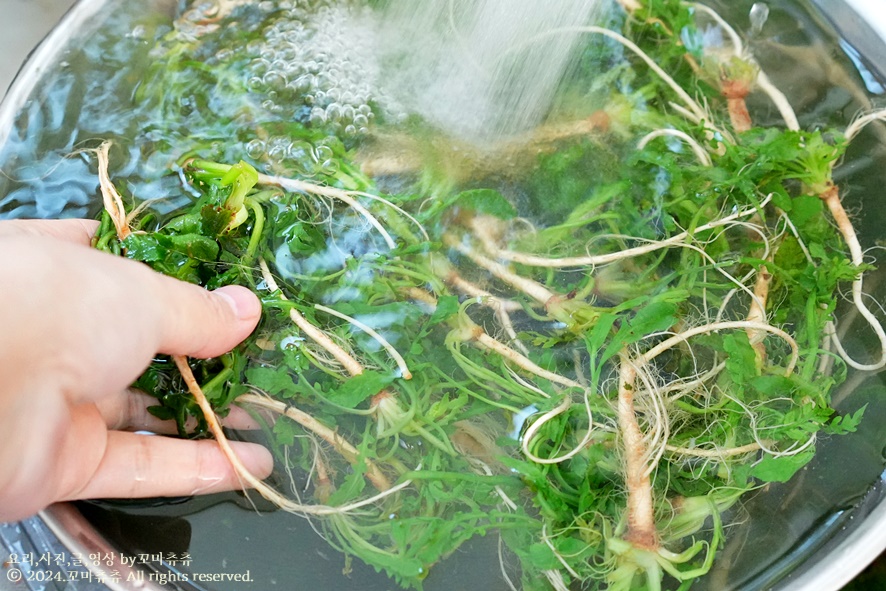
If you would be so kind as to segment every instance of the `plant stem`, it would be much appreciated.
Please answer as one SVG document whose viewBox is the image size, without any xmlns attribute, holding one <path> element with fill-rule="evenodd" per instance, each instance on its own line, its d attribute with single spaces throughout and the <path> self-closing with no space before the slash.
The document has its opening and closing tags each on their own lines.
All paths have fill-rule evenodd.
<svg viewBox="0 0 886 591">
<path fill-rule="evenodd" d="M 682 245 L 688 237 L 716 228 L 726 226 L 739 219 L 754 215 L 771 200 L 771 196 L 765 199 L 758 207 L 750 207 L 719 219 L 697 227 L 692 231 L 685 231 L 664 240 L 656 241 L 640 246 L 602 255 L 589 255 L 574 257 L 549 258 L 502 249 L 489 253 L 497 258 L 529 266 L 548 268 L 559 268 L 601 265 L 654 252 L 660 249 L 675 246 Z"/>
<path fill-rule="evenodd" d="M 463 340 L 475 342 L 480 347 L 491 351 L 524 370 L 541 378 L 567 387 L 583 389 L 581 384 L 571 379 L 540 367 L 528 358 L 488 335 L 482 328 L 465 317 L 466 327 L 462 329 Z"/>
<path fill-rule="evenodd" d="M 115 227 L 119 240 L 124 240 L 131 232 L 127 222 L 125 209 L 122 198 L 110 178 L 108 169 L 109 165 L 109 150 L 112 142 L 104 141 L 96 151 L 98 163 L 98 173 L 104 208 L 110 217 Z"/>
<path fill-rule="evenodd" d="M 300 313 L 294 308 L 290 308 L 289 313 L 291 319 L 303 332 L 333 356 L 344 368 L 347 373 L 353 377 L 362 374 L 364 370 L 363 366 L 346 351 L 321 330 L 312 324 Z M 260 259 L 259 264 L 263 278 L 271 290 L 280 292 L 281 299 L 288 301 L 287 297 L 283 294 L 270 271 L 265 259 Z"/>
<path fill-rule="evenodd" d="M 255 220 L 246 251 L 240 263 L 245 267 L 250 266 L 256 255 L 261 240 L 265 222 L 265 218 L 263 208 L 254 199 L 248 198 L 243 202 L 251 208 L 255 216 Z"/>
<path fill-rule="evenodd" d="M 536 301 L 544 305 L 549 303 L 556 297 L 555 293 L 549 290 L 542 284 L 518 275 L 505 266 L 482 255 L 462 243 L 460 239 L 451 234 L 446 234 L 443 239 L 444 243 L 463 255 L 482 268 L 488 271 L 497 278 L 512 286 Z"/>
<path fill-rule="evenodd" d="M 210 430 L 222 451 L 240 478 L 248 485 L 256 490 L 261 496 L 288 512 L 315 515 L 328 515 L 343 514 L 381 499 L 400 490 L 412 482 L 406 481 L 375 496 L 343 507 L 334 507 L 323 505 L 303 505 L 291 501 L 250 473 L 233 450 L 210 404 L 203 393 L 188 364 L 187 359 L 183 356 L 173 356 L 173 360 L 178 368 L 189 390 L 200 408 Z"/>
<path fill-rule="evenodd" d="M 378 219 L 353 197 L 353 193 L 336 188 L 278 176 L 274 176 L 261 173 L 258 176 L 258 182 L 262 184 L 278 186 L 286 190 L 324 196 L 342 201 L 365 218 L 381 235 L 390 249 L 394 249 L 397 244 L 381 224 Z"/>
<path fill-rule="evenodd" d="M 357 449 L 334 431 L 321 423 L 309 414 L 291 405 L 267 397 L 254 394 L 244 394 L 237 398 L 238 403 L 249 404 L 272 411 L 278 414 L 288 417 L 306 429 L 315 434 L 328 443 L 343 457 L 351 464 L 358 464 L 362 461 L 366 466 L 366 477 L 380 493 L 391 488 L 390 482 L 374 463 L 363 457 Z"/>
<path fill-rule="evenodd" d="M 366 333 L 380 344 L 396 362 L 401 372 L 402 378 L 406 380 L 412 379 L 412 374 L 408 368 L 406 362 L 402 356 L 389 342 L 376 331 L 364 323 L 354 318 L 320 304 L 315 304 L 315 309 L 337 317 L 350 323 Z"/>
</svg>

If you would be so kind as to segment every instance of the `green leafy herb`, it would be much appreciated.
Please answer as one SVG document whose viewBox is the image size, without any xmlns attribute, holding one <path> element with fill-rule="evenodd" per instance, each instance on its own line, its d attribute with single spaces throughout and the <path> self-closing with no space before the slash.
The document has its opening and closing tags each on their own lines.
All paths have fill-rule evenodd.
<svg viewBox="0 0 886 591">
<path fill-rule="evenodd" d="M 618 35 L 587 30 L 573 78 L 561 86 L 550 120 L 518 140 L 471 150 L 416 116 L 399 126 L 375 103 L 328 114 L 323 97 L 301 87 L 322 81 L 319 75 L 280 84 L 269 73 L 244 77 L 243 70 L 267 68 L 265 35 L 289 31 L 291 13 L 246 3 L 219 8 L 214 26 L 164 34 L 155 51 L 162 58 L 137 88 L 147 129 L 181 147 L 179 208 L 135 215 L 138 231 L 118 237 L 110 210 L 95 245 L 209 289 L 236 282 L 257 292 L 265 309 L 257 332 L 226 357 L 190 363 L 197 379 L 219 414 L 234 404 L 255 405 L 277 415 L 267 430 L 292 481 L 311 480 L 325 538 L 336 548 L 390 575 L 399 585 L 420 589 L 428 572 L 472 537 L 498 534 L 519 562 L 523 588 L 659 590 L 668 576 L 683 590 L 712 567 L 734 502 L 760 484 L 787 482 L 813 458 L 817 435 L 855 432 L 865 409 L 836 416 L 829 397 L 854 361 L 835 357 L 829 335 L 840 293 L 856 286 L 867 267 L 857 257 L 853 234 L 841 223 L 833 175 L 847 144 L 838 130 L 753 127 L 739 91 L 760 72 L 755 60 L 712 51 L 695 25 L 696 11 L 679 0 L 649 0 L 609 18 Z M 161 358 L 135 384 L 158 399 L 154 415 L 176 421 L 182 434 L 196 416 L 195 436 L 206 436 L 207 424 L 171 362 Z M 298 9 L 298 30 L 314 35 L 322 11 L 311 4 Z"/>
</svg>

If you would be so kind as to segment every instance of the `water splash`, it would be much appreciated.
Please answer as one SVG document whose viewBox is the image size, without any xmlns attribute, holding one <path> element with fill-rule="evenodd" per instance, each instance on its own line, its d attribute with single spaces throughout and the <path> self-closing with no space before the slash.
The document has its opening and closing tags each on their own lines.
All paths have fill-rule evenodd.
<svg viewBox="0 0 886 591">
<path fill-rule="evenodd" d="M 577 34 L 539 35 L 560 28 L 594 23 L 599 18 L 607 1 L 600 0 L 391 0 L 385 11 L 386 30 L 383 35 L 389 87 L 387 91 L 409 111 L 464 139 L 481 142 L 499 139 L 528 130 L 544 120 L 561 80 L 576 57 L 576 49 L 582 38 Z"/>
</svg>

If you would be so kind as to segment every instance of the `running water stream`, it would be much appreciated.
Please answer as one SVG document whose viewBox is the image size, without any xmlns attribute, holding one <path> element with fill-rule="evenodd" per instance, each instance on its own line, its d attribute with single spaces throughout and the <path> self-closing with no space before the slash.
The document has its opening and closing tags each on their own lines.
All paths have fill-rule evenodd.
<svg viewBox="0 0 886 591">
<path fill-rule="evenodd" d="M 389 92 L 409 110 L 464 139 L 479 142 L 501 139 L 530 129 L 543 121 L 561 81 L 575 60 L 580 37 L 574 33 L 544 37 L 544 43 L 537 42 L 538 34 L 564 27 L 592 24 L 598 21 L 607 3 L 600 0 L 425 0 L 391 0 L 385 15 L 386 30 L 383 36 L 387 58 L 394 67 Z"/>
</svg>

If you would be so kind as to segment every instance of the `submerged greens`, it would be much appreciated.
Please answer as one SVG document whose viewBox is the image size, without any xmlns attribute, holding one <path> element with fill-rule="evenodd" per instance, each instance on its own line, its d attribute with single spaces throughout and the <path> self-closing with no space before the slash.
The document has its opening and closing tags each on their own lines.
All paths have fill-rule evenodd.
<svg viewBox="0 0 886 591">
<path fill-rule="evenodd" d="M 721 545 L 730 509 L 742 495 L 767 482 L 786 482 L 813 457 L 818 435 L 852 432 L 865 409 L 839 417 L 831 407 L 830 394 L 851 366 L 873 369 L 844 355 L 832 323 L 842 288 L 861 294 L 861 253 L 831 176 L 854 133 L 828 129 L 802 130 L 741 46 L 706 48 L 694 23 L 710 10 L 670 0 L 624 3 L 609 18 L 619 32 L 587 26 L 584 53 L 548 121 L 531 133 L 487 146 L 471 146 L 413 118 L 400 125 L 378 97 L 350 88 L 349 102 L 321 102 L 313 85 L 321 72 L 298 72 L 293 85 L 259 73 L 264 37 L 302 31 L 305 43 L 319 43 L 321 24 L 331 19 L 337 3 L 221 3 L 213 16 L 188 11 L 154 51 L 165 60 L 137 89 L 150 136 L 181 156 L 171 172 L 182 177 L 182 207 L 161 217 L 146 207 L 128 213 L 109 200 L 95 245 L 207 288 L 241 283 L 262 297 L 264 316 L 253 337 L 224 357 L 188 365 L 217 414 L 239 403 L 265 419 L 283 474 L 291 475 L 290 504 L 260 491 L 293 512 L 315 515 L 329 544 L 387 573 L 402 586 L 419 588 L 432 568 L 474 536 L 497 535 L 518 562 L 521 588 L 656 590 L 672 583 L 684 588 L 709 570 Z M 183 436 L 218 435 L 171 359 L 159 359 L 135 385 L 160 399 L 154 414 L 177 421 Z M 786 122 L 778 128 L 754 128 L 743 99 L 757 86 L 774 98 Z M 188 417 L 198 418 L 196 430 L 186 433 Z"/>
</svg>

